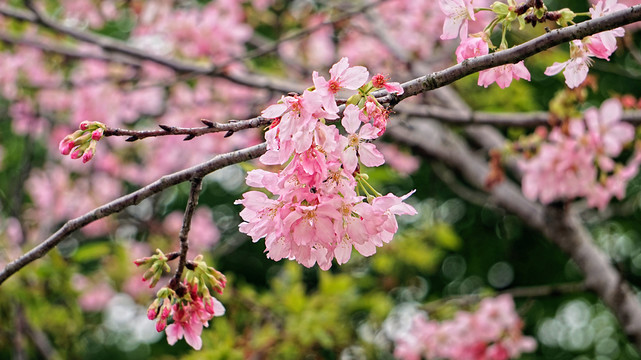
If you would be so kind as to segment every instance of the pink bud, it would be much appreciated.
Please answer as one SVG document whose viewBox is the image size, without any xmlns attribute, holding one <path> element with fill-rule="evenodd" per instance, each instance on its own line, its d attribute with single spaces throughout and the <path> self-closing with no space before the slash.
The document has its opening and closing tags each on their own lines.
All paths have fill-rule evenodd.
<svg viewBox="0 0 641 360">
<path fill-rule="evenodd" d="M 90 124 L 90 122 L 88 121 L 84 121 L 79 124 L 79 128 L 82 130 L 87 130 L 89 128 Z"/>
<path fill-rule="evenodd" d="M 213 315 L 215 314 L 214 305 L 213 299 L 210 297 L 203 299 L 204 307 L 207 312 Z"/>
<path fill-rule="evenodd" d="M 153 320 L 157 317 L 158 313 L 157 312 L 157 304 L 154 302 L 148 309 L 147 316 L 149 320 Z"/>
<path fill-rule="evenodd" d="M 165 329 L 166 325 L 166 322 L 164 321 L 158 321 L 156 324 L 156 328 L 157 332 L 161 332 Z"/>
<path fill-rule="evenodd" d="M 94 153 L 92 148 L 89 148 L 82 156 L 82 161 L 83 163 L 87 163 L 89 161 L 93 158 L 93 153 Z"/>
<path fill-rule="evenodd" d="M 94 130 L 92 134 L 92 139 L 96 141 L 100 140 L 102 138 L 104 131 L 102 128 L 97 128 L 99 129 Z"/>
<path fill-rule="evenodd" d="M 70 137 L 65 137 L 59 144 L 59 151 L 60 151 L 62 155 L 69 155 L 74 146 L 74 143 Z"/>
<path fill-rule="evenodd" d="M 84 150 L 80 149 L 78 149 L 71 153 L 71 159 L 77 159 L 83 156 Z"/>
</svg>

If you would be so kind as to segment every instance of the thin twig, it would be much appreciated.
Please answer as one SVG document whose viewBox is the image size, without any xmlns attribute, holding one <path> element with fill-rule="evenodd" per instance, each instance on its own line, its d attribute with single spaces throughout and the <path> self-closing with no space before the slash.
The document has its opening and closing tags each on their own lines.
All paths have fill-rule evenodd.
<svg viewBox="0 0 641 360">
<path fill-rule="evenodd" d="M 154 137 L 172 135 L 186 135 L 185 140 L 190 140 L 198 136 L 210 133 L 223 132 L 227 132 L 227 137 L 235 132 L 251 128 L 257 128 L 271 123 L 272 119 L 268 119 L 263 117 L 256 117 L 245 120 L 231 120 L 227 123 L 218 123 L 205 120 L 200 120 L 206 125 L 205 127 L 189 128 L 177 127 L 162 125 L 160 130 L 136 130 L 113 128 L 107 128 L 104 132 L 104 136 L 128 136 L 127 141 L 134 141 L 150 137 Z"/>
<path fill-rule="evenodd" d="M 184 268 L 187 262 L 187 254 L 189 247 L 188 236 L 190 229 L 192 219 L 195 209 L 197 206 L 200 193 L 202 189 L 202 178 L 197 178 L 191 179 L 191 185 L 189 199 L 185 211 L 181 230 L 179 235 L 180 245 L 180 256 L 179 263 L 176 270 L 174 278 L 172 280 L 172 284 L 180 284 L 181 279 Z"/>
</svg>

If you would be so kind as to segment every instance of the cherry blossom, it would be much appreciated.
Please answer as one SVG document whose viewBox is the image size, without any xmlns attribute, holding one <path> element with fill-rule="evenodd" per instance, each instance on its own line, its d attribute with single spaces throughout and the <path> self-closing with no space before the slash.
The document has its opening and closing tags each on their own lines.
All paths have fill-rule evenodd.
<svg viewBox="0 0 641 360">
<path fill-rule="evenodd" d="M 589 51 L 581 40 L 575 40 L 570 43 L 570 58 L 568 61 L 561 63 L 556 62 L 545 70 L 545 75 L 552 76 L 557 74 L 563 70 L 565 81 L 568 87 L 573 88 L 578 87 L 586 78 L 592 61 L 589 57 L 594 55 Z"/>
<path fill-rule="evenodd" d="M 493 83 L 496 82 L 499 87 L 503 89 L 509 86 L 513 80 L 524 79 L 530 81 L 530 74 L 525 66 L 523 60 L 515 64 L 508 64 L 485 70 L 479 72 L 478 86 L 482 86 L 487 87 Z"/>
<path fill-rule="evenodd" d="M 457 62 L 460 63 L 464 61 L 462 60 L 479 56 L 486 55 L 489 53 L 489 46 L 484 36 L 475 36 L 473 35 L 461 41 L 460 45 L 456 49 Z"/>
<path fill-rule="evenodd" d="M 330 80 L 326 80 L 315 71 L 312 74 L 314 85 L 318 94 L 322 97 L 324 106 L 327 111 L 331 113 L 338 113 L 338 108 L 335 102 L 334 95 L 343 88 L 351 90 L 355 90 L 362 86 L 368 80 L 369 73 L 365 67 L 359 66 L 349 67 L 349 63 L 347 58 L 343 57 L 338 63 L 334 64 L 329 71 L 330 75 Z"/>
<path fill-rule="evenodd" d="M 502 295 L 495 298 L 486 298 L 481 301 L 477 310 L 473 312 L 458 311 L 453 319 L 440 322 L 428 319 L 424 313 L 418 313 L 413 319 L 411 327 L 407 333 L 399 334 L 395 341 L 396 345 L 394 355 L 401 360 L 438 359 L 465 360 L 502 360 L 519 358 L 522 353 L 535 351 L 536 347 L 535 339 L 522 335 L 523 323 L 516 313 L 513 300 L 510 295 Z"/>
<path fill-rule="evenodd" d="M 471 0 L 439 0 L 439 5 L 446 17 L 443 27 L 443 33 L 441 36 L 441 40 L 453 39 L 458 36 L 462 39 L 467 38 L 468 30 L 468 20 L 475 20 L 474 9 Z"/>
<path fill-rule="evenodd" d="M 548 136 L 548 141 L 543 143 L 535 156 L 520 163 L 523 172 L 522 189 L 525 196 L 533 200 L 538 198 L 544 204 L 557 200 L 568 200 L 579 197 L 586 197 L 589 206 L 605 209 L 612 197 L 622 198 L 625 194 L 625 185 L 637 173 L 641 156 L 637 150 L 625 166 L 614 161 L 621 154 L 623 147 L 634 141 L 634 129 L 632 125 L 621 122 L 622 108 L 619 100 L 611 99 L 603 103 L 600 109 L 591 108 L 586 111 L 583 119 L 571 120 L 566 134 L 558 128 L 553 129 Z"/>
<path fill-rule="evenodd" d="M 347 58 L 343 58 L 330 69 L 330 82 L 313 73 L 315 88 L 300 95 L 284 97 L 278 103 L 263 110 L 262 116 L 275 119 L 266 134 L 268 151 L 259 159 L 264 165 L 288 164 L 276 174 L 261 170 L 253 170 L 247 174 L 247 185 L 266 189 L 277 197 L 272 199 L 262 192 L 250 191 L 235 203 L 246 207 L 239 213 L 244 221 L 238 228 L 251 237 L 254 242 L 264 238 L 268 258 L 275 260 L 286 258 L 295 260 L 308 268 L 317 263 L 322 270 L 329 269 L 334 258 L 340 265 L 350 259 L 352 247 L 365 256 L 373 255 L 377 248 L 390 241 L 397 230 L 396 215 L 413 215 L 417 210 L 403 202 L 412 193 L 399 198 L 392 194 L 382 196 L 367 183 L 367 176 L 361 172 L 360 161 L 365 168 L 384 164 L 384 157 L 370 141 L 380 136 L 384 131 L 388 113 L 369 93 L 387 85 L 391 91 L 402 92 L 401 84 L 388 82 L 382 75 L 377 75 L 369 85 L 363 86 L 369 73 L 362 67 L 349 67 Z M 344 110 L 341 122 L 348 136 L 342 136 L 336 126 L 324 124 L 325 120 L 337 117 L 337 108 L 334 98 L 335 92 L 343 88 L 354 90 L 361 88 Z M 365 192 L 365 196 L 358 194 L 356 190 Z"/>
</svg>

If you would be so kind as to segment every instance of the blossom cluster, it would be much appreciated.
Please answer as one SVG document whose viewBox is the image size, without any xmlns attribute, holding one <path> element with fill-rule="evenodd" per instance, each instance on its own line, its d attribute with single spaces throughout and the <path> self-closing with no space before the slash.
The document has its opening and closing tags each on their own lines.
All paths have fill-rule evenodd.
<svg viewBox="0 0 641 360">
<path fill-rule="evenodd" d="M 263 111 L 263 117 L 275 119 L 266 134 L 267 151 L 259 160 L 266 165 L 285 165 L 284 169 L 276 173 L 258 169 L 248 173 L 246 182 L 250 186 L 265 189 L 275 195 L 276 199 L 269 198 L 263 191 L 248 191 L 237 203 L 245 206 L 240 214 L 244 221 L 239 227 L 241 231 L 251 236 L 254 242 L 265 237 L 267 256 L 275 261 L 285 258 L 294 259 L 308 268 L 317 263 L 323 270 L 330 269 L 334 257 L 340 265 L 351 257 L 352 246 L 365 257 L 376 253 L 376 248 L 390 241 L 398 228 L 395 215 L 417 213 L 414 208 L 403 202 L 410 194 L 400 197 L 391 194 L 381 195 L 367 181 L 367 175 L 362 173 L 360 164 L 367 167 L 379 166 L 385 162 L 383 156 L 370 141 L 382 135 L 386 128 L 389 113 L 369 93 L 384 88 L 389 92 L 403 93 L 399 83 L 390 83 L 381 73 L 366 84 L 369 74 L 366 68 L 359 66 L 349 67 L 348 58 L 343 58 L 330 69 L 331 78 L 327 80 L 316 72 L 313 73 L 314 87 L 299 95 L 287 96 Z M 341 89 L 358 90 L 358 93 L 349 98 L 342 114 L 341 123 L 348 135 L 343 136 L 335 125 L 327 125 L 328 121 L 338 119 L 340 111 L 336 104 L 335 96 Z"/>
<path fill-rule="evenodd" d="M 210 288 L 221 295 L 226 285 L 226 280 L 225 276 L 205 263 L 200 254 L 192 261 L 187 263 L 184 279 L 180 282 L 173 279 L 168 286 L 161 288 L 157 293 L 157 297 L 148 308 L 147 314 L 148 320 L 157 320 L 155 329 L 159 332 L 165 331 L 168 343 L 172 345 L 184 337 L 187 343 L 195 349 L 200 350 L 202 346 L 201 334 L 203 329 L 214 316 L 222 316 L 225 312 L 224 306 L 210 294 Z M 145 276 L 155 276 L 147 273 L 155 274 L 168 267 L 167 258 L 161 251 L 157 250 L 157 255 L 134 261 L 136 265 L 151 265 Z M 168 325 L 169 320 L 173 321 Z"/>
<path fill-rule="evenodd" d="M 635 139 L 635 128 L 630 124 L 621 122 L 622 110 L 621 103 L 616 99 L 609 99 L 603 103 L 600 109 L 591 108 L 586 111 L 583 119 L 571 119 L 565 131 L 558 127 L 554 128 L 547 136 L 547 141 L 541 144 L 536 154 L 530 158 L 521 161 L 520 166 L 523 172 L 522 189 L 525 196 L 533 200 L 538 198 L 542 203 L 549 203 L 556 200 L 572 199 L 578 197 L 586 197 L 589 206 L 604 209 L 613 196 L 621 200 L 624 196 L 627 182 L 635 176 L 641 163 L 641 153 L 636 150 L 626 165 L 615 162 L 625 147 Z"/>
<path fill-rule="evenodd" d="M 440 7 L 447 17 L 444 25 L 442 39 L 452 39 L 460 36 L 461 42 L 456 51 L 457 59 L 459 63 L 469 58 L 488 54 L 490 49 L 494 47 L 489 38 L 495 25 L 501 22 L 504 29 L 501 43 L 497 51 L 507 49 L 507 43 L 505 34 L 511 23 L 517 19 L 521 24 L 521 28 L 527 20 L 534 24 L 548 20 L 554 20 L 559 24 L 565 26 L 572 21 L 577 14 L 568 9 L 563 9 L 556 12 L 549 12 L 542 2 L 532 8 L 524 9 L 530 5 L 517 6 L 513 0 L 508 0 L 509 6 L 503 3 L 495 2 L 490 8 L 497 16 L 484 31 L 468 36 L 468 22 L 475 19 L 475 15 L 471 0 L 439 0 Z M 581 40 L 575 40 L 570 43 L 570 59 L 562 63 L 555 63 L 546 69 L 545 74 L 551 77 L 563 71 L 568 87 L 574 88 L 580 85 L 587 76 L 593 57 L 608 60 L 617 48 L 616 38 L 624 36 L 624 28 L 618 28 L 586 37 Z M 479 72 L 478 85 L 486 87 L 495 82 L 502 88 L 508 87 L 513 80 L 523 79 L 530 80 L 530 74 L 522 61 L 515 64 L 507 64 Z M 616 0 L 600 0 L 589 11 L 590 17 L 594 19 L 628 7 L 623 4 L 618 4 Z"/>
<path fill-rule="evenodd" d="M 562 63 L 555 63 L 546 69 L 545 74 L 549 76 L 555 75 L 563 70 L 565 81 L 568 87 L 574 88 L 580 85 L 585 79 L 589 71 L 589 66 L 593 63 L 592 57 L 608 60 L 617 48 L 617 42 L 616 37 L 623 37 L 625 32 L 623 28 L 617 28 L 612 30 L 603 32 L 586 37 L 581 40 L 573 40 L 570 44 L 570 59 Z M 598 18 L 613 12 L 628 8 L 623 4 L 618 4 L 616 0 L 606 0 L 605 4 L 601 0 L 589 10 L 592 19 Z"/>
<path fill-rule="evenodd" d="M 518 357 L 524 352 L 531 352 L 535 350 L 536 344 L 535 340 L 522 334 L 523 323 L 516 312 L 513 300 L 510 295 L 502 295 L 495 298 L 486 298 L 481 301 L 478 309 L 474 313 L 459 311 L 452 320 L 439 322 L 434 320 L 428 320 L 423 313 L 416 316 L 408 333 L 396 338 L 396 345 L 394 354 L 397 358 L 405 360 L 434 359 L 468 360 L 504 360 Z"/>
</svg>

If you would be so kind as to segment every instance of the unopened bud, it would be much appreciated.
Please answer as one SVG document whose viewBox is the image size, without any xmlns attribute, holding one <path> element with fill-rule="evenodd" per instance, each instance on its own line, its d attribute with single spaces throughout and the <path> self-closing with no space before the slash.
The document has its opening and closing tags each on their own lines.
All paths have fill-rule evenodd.
<svg viewBox="0 0 641 360">
<path fill-rule="evenodd" d="M 158 313 L 158 308 L 160 304 L 158 299 L 155 299 L 152 303 L 148 308 L 147 312 L 147 316 L 149 320 L 153 320 L 157 317 Z"/>
<path fill-rule="evenodd" d="M 92 139 L 96 141 L 100 140 L 102 137 L 104 133 L 104 131 L 102 128 L 98 128 L 92 132 Z"/>
<path fill-rule="evenodd" d="M 158 321 L 156 324 L 156 328 L 157 332 L 162 332 L 166 327 L 166 321 Z"/>
<path fill-rule="evenodd" d="M 59 144 L 59 151 L 60 151 L 62 155 L 69 155 L 73 149 L 74 148 L 74 144 L 72 136 L 68 135 L 70 136 L 65 137 Z"/>
<path fill-rule="evenodd" d="M 79 125 L 79 129 L 84 131 L 85 130 L 89 129 L 89 127 L 91 123 L 88 121 L 82 121 Z"/>
<path fill-rule="evenodd" d="M 92 147 L 91 147 L 87 149 L 82 156 L 82 162 L 85 163 L 86 163 L 92 159 L 94 154 L 94 151 Z"/>
<path fill-rule="evenodd" d="M 84 153 L 84 149 L 79 148 L 72 153 L 71 154 L 71 159 L 76 159 L 81 158 Z"/>
</svg>

